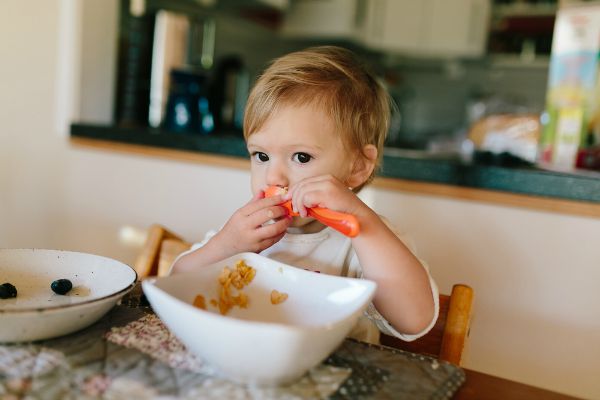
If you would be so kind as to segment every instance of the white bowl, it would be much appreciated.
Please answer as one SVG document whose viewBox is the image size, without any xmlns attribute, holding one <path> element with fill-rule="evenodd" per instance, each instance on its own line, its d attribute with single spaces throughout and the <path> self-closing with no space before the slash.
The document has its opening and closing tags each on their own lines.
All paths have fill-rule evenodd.
<svg viewBox="0 0 600 400">
<path fill-rule="evenodd" d="M 372 281 L 319 274 L 290 266 L 253 253 L 241 253 L 195 272 L 144 280 L 142 284 L 143 290 L 154 310 L 166 325 L 186 346 L 193 353 L 216 368 L 225 377 L 239 382 L 262 384 L 282 384 L 298 379 L 312 367 L 318 364 L 337 348 L 351 330 L 374 295 L 376 284 Z M 209 304 L 210 299 L 218 299 L 218 277 L 225 265 L 235 270 L 236 262 L 242 259 L 250 266 L 256 269 L 255 279 L 242 290 L 249 298 L 248 308 L 235 307 L 224 317 L 217 309 Z M 274 289 L 289 295 L 285 302 L 275 305 L 271 304 L 270 293 Z M 191 305 L 197 294 L 204 295 L 207 307 L 206 311 Z"/>
<path fill-rule="evenodd" d="M 132 289 L 137 278 L 136 271 L 127 265 L 112 259 L 90 254 L 56 250 L 30 249 L 0 249 L 0 284 L 7 282 L 12 283 L 17 289 L 17 298 L 0 299 L 0 342 L 22 342 L 53 338 L 79 330 L 95 322 L 114 306 L 119 299 Z M 73 289 L 65 295 L 55 294 L 51 289 L 50 284 L 56 279 L 69 279 L 73 285 Z"/>
</svg>

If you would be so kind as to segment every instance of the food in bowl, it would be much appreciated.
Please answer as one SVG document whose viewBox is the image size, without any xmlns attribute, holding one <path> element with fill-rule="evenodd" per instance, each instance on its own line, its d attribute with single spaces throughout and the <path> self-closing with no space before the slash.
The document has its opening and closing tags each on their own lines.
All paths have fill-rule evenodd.
<svg viewBox="0 0 600 400">
<path fill-rule="evenodd" d="M 288 296 L 287 293 L 283 293 L 276 290 L 272 290 L 270 297 L 271 303 L 275 305 L 278 304 L 282 303 L 287 300 Z"/>
<path fill-rule="evenodd" d="M 212 299 L 210 304 L 217 305 L 221 314 L 225 315 L 235 306 L 242 308 L 246 308 L 248 304 L 248 296 L 241 290 L 253 280 L 256 272 L 255 269 L 247 265 L 244 260 L 240 260 L 236 263 L 236 267 L 233 271 L 227 266 L 225 266 L 218 278 L 218 300 Z M 234 294 L 233 288 L 237 289 L 237 295 Z"/>
<path fill-rule="evenodd" d="M 256 273 L 255 269 L 246 264 L 244 260 L 240 260 L 236 263 L 236 267 L 233 271 L 227 266 L 225 266 L 218 278 L 218 292 L 219 296 L 218 300 L 214 298 L 210 300 L 210 304 L 214 307 L 218 308 L 221 315 L 226 315 L 230 309 L 236 306 L 243 308 L 248 308 L 249 298 L 243 291 L 243 288 L 251 283 Z M 288 296 L 286 293 L 282 293 L 274 289 L 270 294 L 271 304 L 279 304 L 286 300 Z M 194 299 L 192 304 L 196 307 L 206 310 L 206 301 L 204 295 L 198 294 Z M 237 295 L 234 294 L 232 287 L 237 289 Z"/>
<path fill-rule="evenodd" d="M 73 286 L 71 281 L 67 279 L 60 279 L 53 281 L 51 284 L 51 290 L 55 293 L 60 295 L 64 295 L 68 293 L 72 288 Z"/>
<path fill-rule="evenodd" d="M 135 270 L 128 265 L 112 259 L 91 254 L 57 250 L 31 249 L 0 249 L 0 277 L 18 288 L 18 296 L 0 301 L 0 343 L 26 342 L 52 338 L 76 331 L 94 323 L 113 307 L 124 295 L 134 287 L 137 277 Z M 71 280 L 73 288 L 64 295 L 56 295 L 49 287 L 49 283 L 58 277 Z"/>
<path fill-rule="evenodd" d="M 251 267 L 245 264 L 244 260 L 241 260 L 236 263 L 236 267 L 233 271 L 227 266 L 224 267 L 218 277 L 218 300 L 214 298 L 210 299 L 210 304 L 214 307 L 218 308 L 222 315 L 226 315 L 232 307 L 237 306 L 242 308 L 246 308 L 248 304 L 248 298 L 246 294 L 242 292 L 242 289 L 251 282 L 255 274 L 255 270 Z M 202 309 L 206 309 L 206 301 L 203 295 L 199 294 L 194 298 L 193 305 Z M 233 292 L 233 288 L 237 289 L 237 296 Z"/>
<path fill-rule="evenodd" d="M 196 307 L 206 310 L 206 302 L 204 296 L 200 295 L 198 295 L 194 298 L 193 305 Z"/>
<path fill-rule="evenodd" d="M 322 361 L 338 347 L 355 324 L 374 295 L 376 284 L 370 280 L 348 278 L 316 273 L 284 264 L 254 253 L 242 253 L 196 271 L 144 280 L 142 284 L 143 290 L 153 309 L 173 334 L 179 338 L 189 351 L 211 364 L 224 376 L 239 382 L 262 384 L 282 384 L 296 380 Z M 218 298 L 218 287 L 215 283 L 225 266 L 243 260 L 257 270 L 251 284 L 243 288 L 249 299 L 248 308 L 231 307 L 227 315 L 222 315 L 216 307 L 198 308 L 192 304 L 199 292 L 207 299 Z M 273 288 L 289 297 L 286 301 L 273 304 L 270 298 Z"/>
<path fill-rule="evenodd" d="M 0 286 L 0 299 L 16 298 L 17 294 L 17 290 L 15 286 L 8 282 L 6 282 L 1 285 Z"/>
<path fill-rule="evenodd" d="M 50 286 L 51 290 L 55 293 L 60 295 L 64 295 L 69 292 L 72 288 L 72 284 L 70 280 L 66 279 L 59 279 L 52 282 Z M 8 282 L 0 285 L 0 299 L 14 298 L 17 297 L 17 290 L 15 286 Z"/>
</svg>

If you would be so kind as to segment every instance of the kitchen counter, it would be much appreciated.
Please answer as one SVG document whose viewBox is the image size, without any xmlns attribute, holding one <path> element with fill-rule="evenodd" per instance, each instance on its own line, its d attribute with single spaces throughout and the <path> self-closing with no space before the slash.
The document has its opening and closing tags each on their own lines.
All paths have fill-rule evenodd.
<svg viewBox="0 0 600 400">
<path fill-rule="evenodd" d="M 374 184 L 379 187 L 493 202 L 589 216 L 600 217 L 600 173 L 589 171 L 578 171 L 569 173 L 545 170 L 534 167 L 518 167 L 513 168 L 466 163 L 454 156 L 429 154 L 425 152 L 390 148 L 384 151 L 383 166 Z M 151 155 L 184 159 L 243 168 L 248 168 L 248 157 L 244 141 L 239 133 L 232 132 L 207 135 L 175 133 L 143 128 L 123 128 L 85 124 L 72 124 L 71 137 L 73 143 L 129 151 Z"/>
</svg>

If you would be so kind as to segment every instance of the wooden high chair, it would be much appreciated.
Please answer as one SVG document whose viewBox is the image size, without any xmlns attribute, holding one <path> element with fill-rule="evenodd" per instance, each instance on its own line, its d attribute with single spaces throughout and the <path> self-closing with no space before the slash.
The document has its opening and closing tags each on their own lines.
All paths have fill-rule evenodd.
<svg viewBox="0 0 600 400">
<path fill-rule="evenodd" d="M 392 336 L 382 334 L 380 340 L 381 344 L 416 353 L 429 355 L 460 366 L 461 358 L 465 343 L 469 333 L 474 293 L 472 288 L 463 284 L 455 284 L 450 295 L 440 294 L 439 303 L 439 315 L 435 325 L 426 335 L 412 342 L 407 342 Z"/>
<path fill-rule="evenodd" d="M 136 259 L 134 266 L 140 280 L 149 276 L 163 276 L 167 274 L 171 265 L 178 255 L 190 248 L 192 245 L 181 238 L 164 227 L 158 224 L 154 224 L 149 228 L 146 240 L 141 252 Z"/>
<path fill-rule="evenodd" d="M 465 342 L 468 336 L 474 295 L 472 287 L 462 284 L 457 284 L 453 286 L 451 295 L 440 294 L 440 307 L 438 320 L 432 330 L 422 337 L 412 342 L 406 342 L 394 337 L 381 334 L 381 344 L 416 353 L 428 355 L 459 365 Z M 135 268 L 140 279 L 150 276 L 165 276 L 171 265 L 178 255 L 190 248 L 191 244 L 182 239 L 162 226 L 155 224 L 150 227 L 145 244 L 135 263 Z"/>
</svg>

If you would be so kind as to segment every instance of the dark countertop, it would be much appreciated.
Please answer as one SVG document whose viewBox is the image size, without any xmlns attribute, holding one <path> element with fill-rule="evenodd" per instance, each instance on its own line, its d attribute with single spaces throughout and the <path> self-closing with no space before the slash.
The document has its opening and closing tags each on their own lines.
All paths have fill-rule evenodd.
<svg viewBox="0 0 600 400">
<path fill-rule="evenodd" d="M 435 183 L 545 197 L 588 202 L 600 203 L 600 173 L 589 171 L 578 171 L 571 173 L 549 171 L 534 167 L 510 167 L 493 166 L 462 162 L 456 157 L 449 156 L 431 155 L 424 152 L 407 151 L 400 149 L 387 149 L 384 153 L 383 167 L 378 176 L 424 182 Z M 176 133 L 144 128 L 124 128 L 87 124 L 72 124 L 70 136 L 75 137 L 113 141 L 123 143 L 134 144 L 244 158 L 248 156 L 243 138 L 234 132 L 207 135 Z"/>
</svg>

